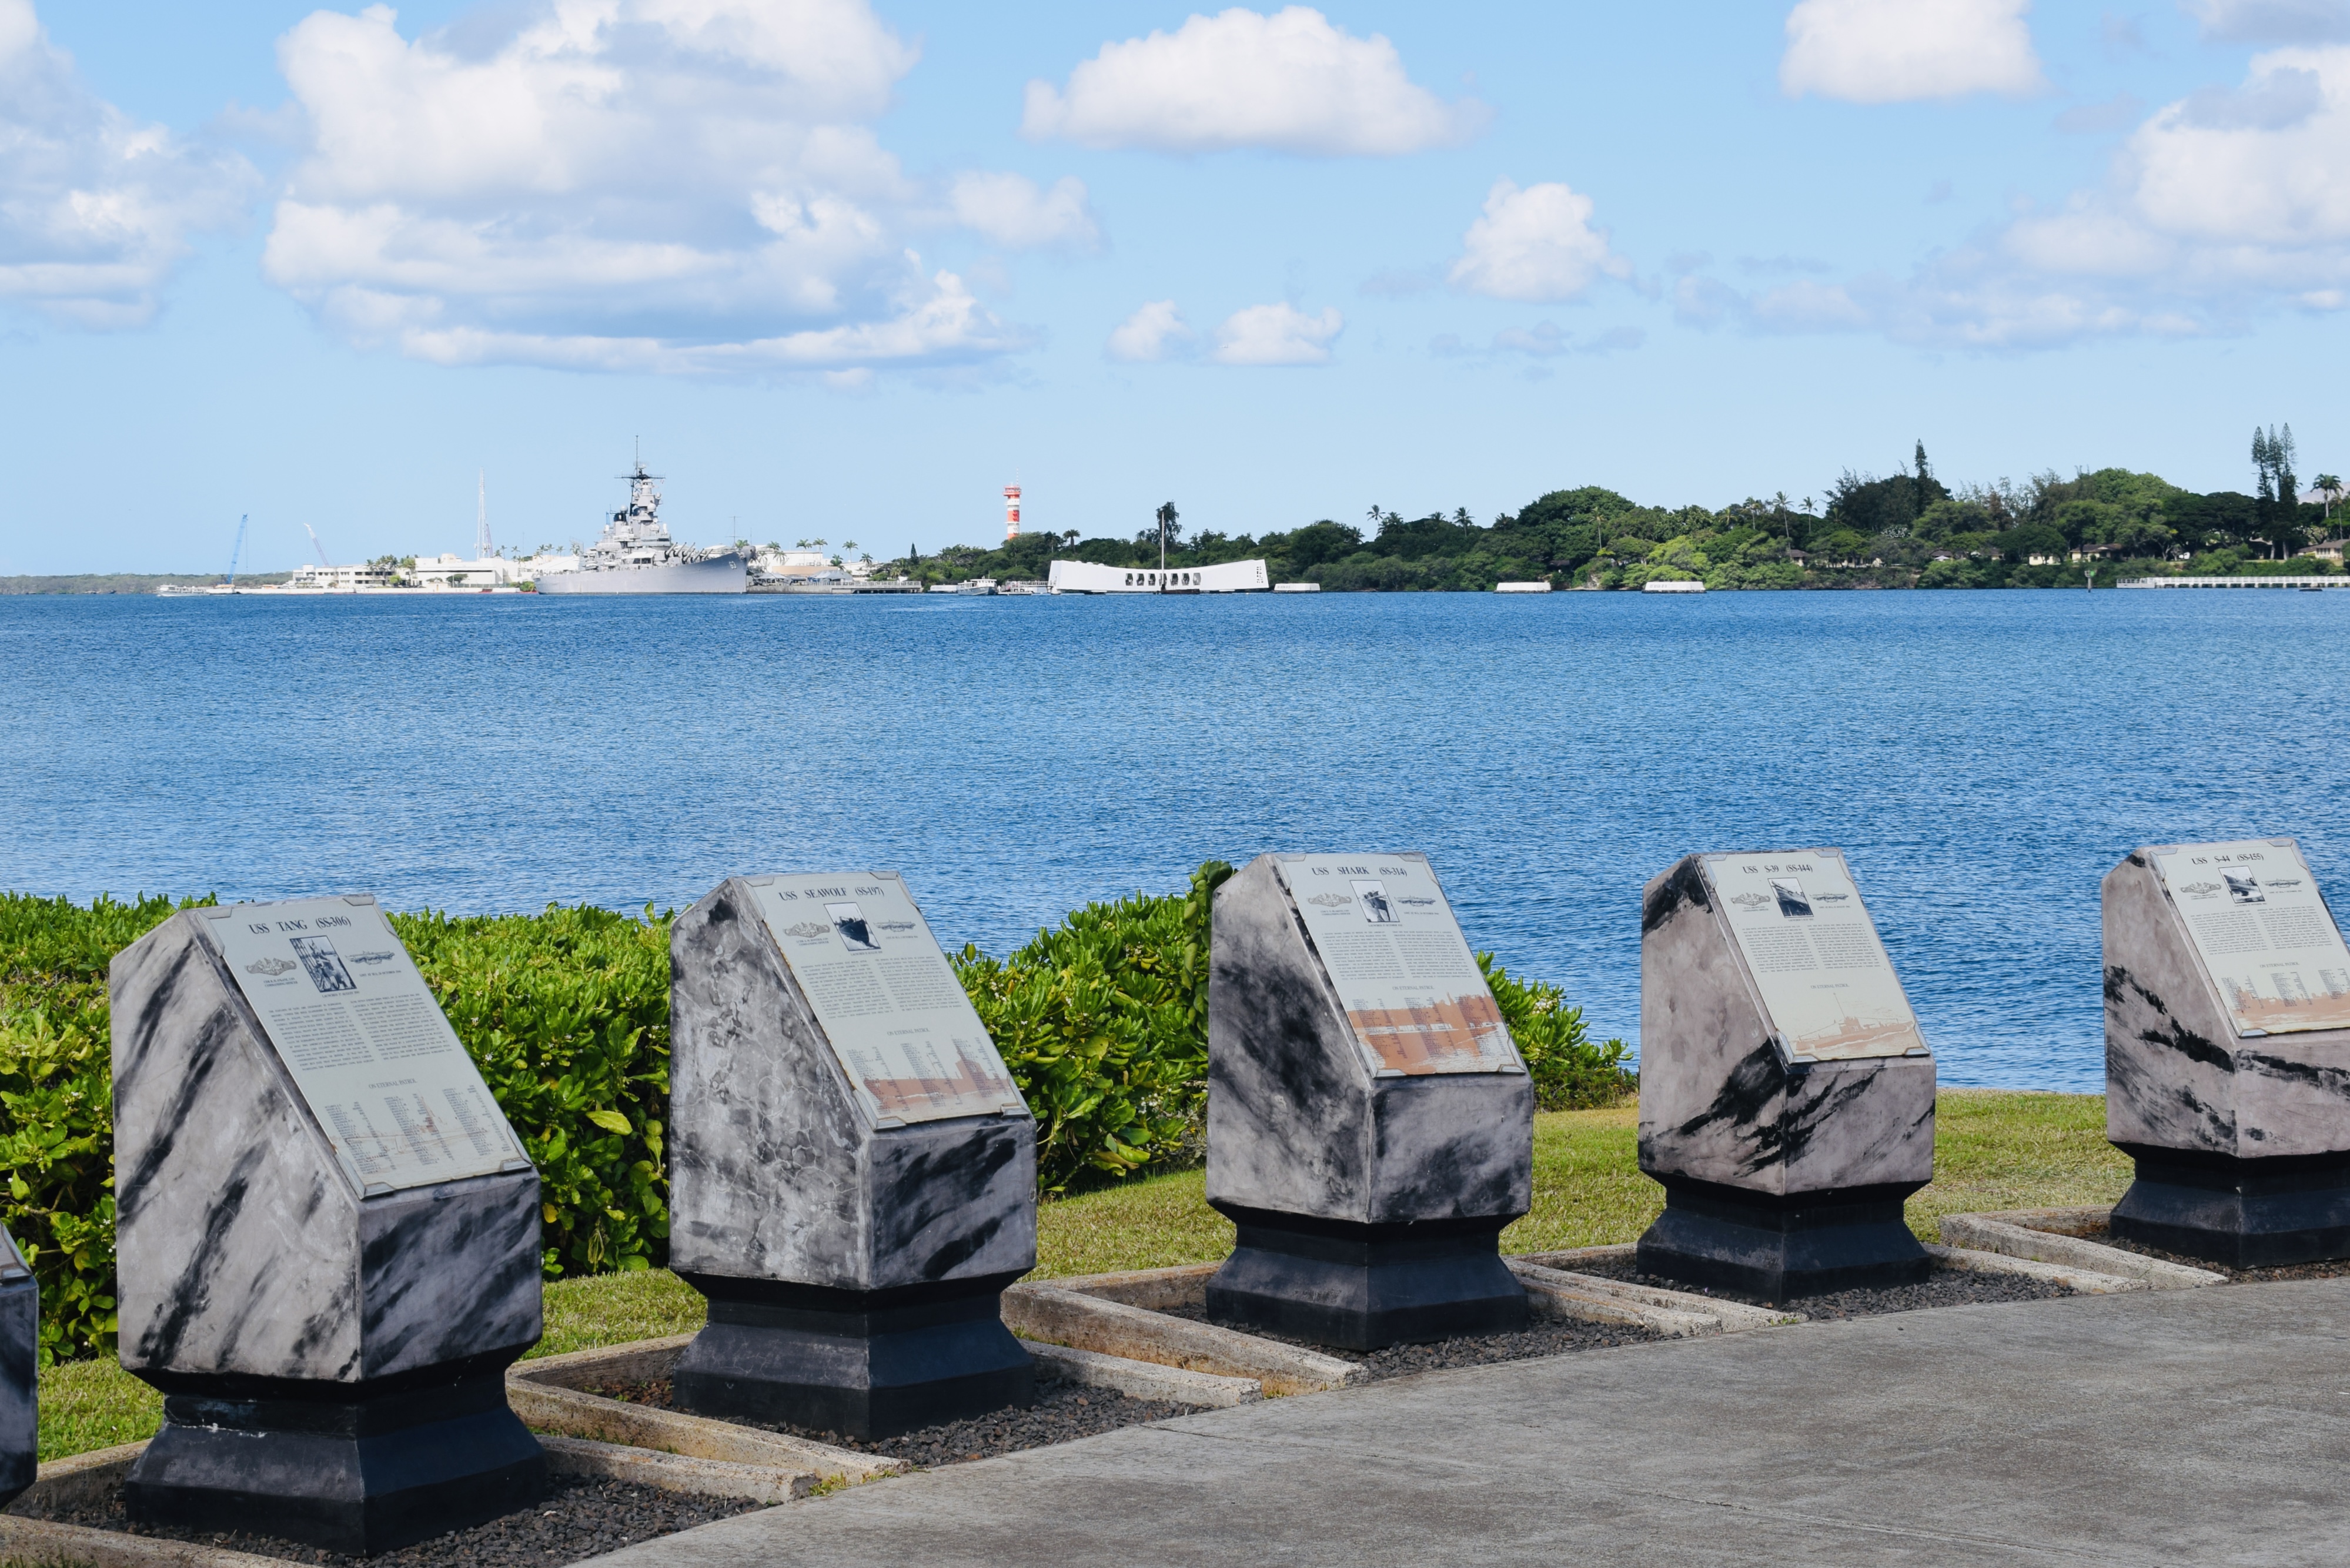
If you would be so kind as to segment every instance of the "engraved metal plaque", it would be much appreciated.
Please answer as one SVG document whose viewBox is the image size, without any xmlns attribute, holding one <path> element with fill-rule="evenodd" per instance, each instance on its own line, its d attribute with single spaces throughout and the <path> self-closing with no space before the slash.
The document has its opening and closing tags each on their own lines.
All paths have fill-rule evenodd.
<svg viewBox="0 0 2350 1568">
<path fill-rule="evenodd" d="M 2350 952 L 2293 839 L 2279 838 L 2155 847 L 2148 852 L 2197 953 L 2242 1037 L 2350 1028 Z"/>
<path fill-rule="evenodd" d="M 1791 1059 L 1835 1060 L 1902 1055 L 1926 1049 L 1909 1005 L 1839 850 L 1807 850 L 1705 855 L 1702 863 L 1773 1028 Z"/>
<path fill-rule="evenodd" d="M 1274 861 L 1315 949 L 1342 1001 L 1347 1023 L 1371 1070 L 1409 1075 L 1524 1071 L 1498 1007 L 1424 856 L 1414 853 L 1384 854 L 1281 856 Z"/>
<path fill-rule="evenodd" d="M 879 1127 L 997 1113 L 1025 1116 L 1027 1108 L 991 1038 L 901 879 L 894 872 L 847 871 L 747 878 L 762 916 L 853 1087 Z"/>
<path fill-rule="evenodd" d="M 363 1191 L 400 1189 L 524 1167 L 525 1156 L 486 1085 L 373 898 L 353 895 L 206 909 L 206 928 L 319 1126 Z"/>
</svg>

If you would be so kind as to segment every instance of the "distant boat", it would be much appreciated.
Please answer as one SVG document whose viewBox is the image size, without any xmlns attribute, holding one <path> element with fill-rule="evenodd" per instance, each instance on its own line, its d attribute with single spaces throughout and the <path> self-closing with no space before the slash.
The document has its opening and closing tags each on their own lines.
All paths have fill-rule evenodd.
<svg viewBox="0 0 2350 1568">
<path fill-rule="evenodd" d="M 600 595 L 744 594 L 748 587 L 748 569 L 742 555 L 734 550 L 706 550 L 676 544 L 659 516 L 660 495 L 655 477 L 646 472 L 639 460 L 630 476 L 631 496 L 628 508 L 613 514 L 596 544 L 581 554 L 577 570 L 547 573 L 536 580 L 540 594 Z"/>
<path fill-rule="evenodd" d="M 1643 585 L 1643 592 L 1652 594 L 1702 594 L 1706 591 L 1705 585 L 1700 581 L 1674 581 L 1654 580 Z"/>
</svg>

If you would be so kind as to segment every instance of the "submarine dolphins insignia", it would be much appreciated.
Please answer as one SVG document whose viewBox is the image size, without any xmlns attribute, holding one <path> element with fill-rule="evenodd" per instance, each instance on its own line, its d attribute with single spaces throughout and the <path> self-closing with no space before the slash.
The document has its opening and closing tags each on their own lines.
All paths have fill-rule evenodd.
<svg viewBox="0 0 2350 1568">
<path fill-rule="evenodd" d="M 1773 900 L 1762 895 L 1750 892 L 1737 896 L 1728 900 L 1732 903 L 1751 909 L 1769 904 Z"/>
<path fill-rule="evenodd" d="M 262 959 L 245 966 L 248 972 L 273 978 L 286 973 L 297 967 L 294 961 L 272 957 Z"/>
<path fill-rule="evenodd" d="M 1317 896 L 1308 900 L 1311 904 L 1326 908 L 1338 908 L 1351 905 L 1355 901 L 1348 897 L 1333 893 Z"/>
<path fill-rule="evenodd" d="M 802 939 L 816 939 L 828 936 L 833 932 L 830 925 L 809 921 L 804 921 L 785 929 L 785 934 Z"/>
</svg>

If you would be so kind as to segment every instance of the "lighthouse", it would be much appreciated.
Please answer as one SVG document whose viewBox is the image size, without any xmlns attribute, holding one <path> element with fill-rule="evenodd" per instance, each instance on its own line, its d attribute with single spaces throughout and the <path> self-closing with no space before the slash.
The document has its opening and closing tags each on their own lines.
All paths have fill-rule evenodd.
<svg viewBox="0 0 2350 1568">
<path fill-rule="evenodd" d="M 1020 516 L 1021 487 L 1016 484 L 1003 488 L 1006 519 L 1006 542 L 1017 539 L 1020 535 Z"/>
</svg>

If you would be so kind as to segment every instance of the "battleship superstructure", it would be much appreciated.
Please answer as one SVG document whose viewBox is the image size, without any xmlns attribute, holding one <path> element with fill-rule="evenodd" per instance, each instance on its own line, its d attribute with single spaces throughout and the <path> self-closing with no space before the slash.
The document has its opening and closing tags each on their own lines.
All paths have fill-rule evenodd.
<svg viewBox="0 0 2350 1568">
<path fill-rule="evenodd" d="M 644 471 L 639 458 L 629 477 L 631 487 L 629 507 L 614 514 L 596 543 L 580 554 L 577 571 L 546 573 L 536 581 L 541 594 L 741 594 L 746 592 L 749 574 L 743 556 L 734 549 L 703 549 L 675 543 L 659 515 L 660 498 L 657 477 Z"/>
</svg>

